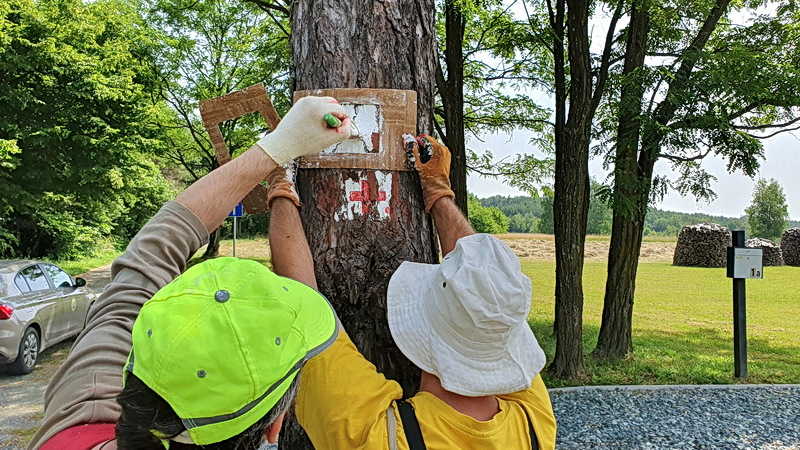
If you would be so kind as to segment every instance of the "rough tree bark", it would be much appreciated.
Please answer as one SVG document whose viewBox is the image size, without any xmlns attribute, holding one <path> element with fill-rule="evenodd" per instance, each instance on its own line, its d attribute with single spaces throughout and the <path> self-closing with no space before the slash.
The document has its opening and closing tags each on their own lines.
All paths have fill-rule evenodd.
<svg viewBox="0 0 800 450">
<path fill-rule="evenodd" d="M 568 51 L 570 80 L 569 85 L 569 110 L 560 141 L 561 146 L 556 148 L 554 214 L 556 258 L 556 315 L 555 332 L 557 343 L 556 353 L 549 371 L 559 378 L 577 378 L 583 375 L 582 322 L 583 296 L 582 279 L 585 240 L 587 224 L 590 187 L 588 169 L 590 127 L 594 111 L 592 107 L 592 69 L 589 57 L 588 22 L 589 4 L 587 0 L 569 0 L 566 24 L 569 37 Z"/>
<path fill-rule="evenodd" d="M 455 194 L 455 203 L 466 215 L 467 211 L 467 174 L 465 141 L 463 79 L 464 69 L 463 43 L 465 22 L 459 3 L 455 0 L 445 0 L 445 18 L 446 46 L 444 51 L 446 70 L 442 68 L 441 61 L 437 63 L 436 84 L 442 103 L 444 126 L 444 130 L 438 130 L 443 139 L 443 143 L 448 147 L 452 155 L 450 179 L 451 187 Z"/>
<path fill-rule="evenodd" d="M 633 111 L 621 111 L 617 151 L 623 150 L 615 159 L 615 165 L 624 167 L 619 173 L 623 178 L 617 182 L 617 171 L 615 166 L 615 203 L 624 202 L 626 208 L 634 213 L 627 216 L 615 210 L 609 258 L 609 268 L 602 323 L 597 346 L 593 353 L 598 356 L 612 359 L 623 358 L 632 351 L 632 317 L 635 289 L 635 281 L 644 225 L 644 218 L 651 191 L 654 166 L 658 159 L 668 125 L 681 105 L 689 81 L 698 58 L 728 7 L 730 0 L 716 0 L 700 29 L 690 45 L 682 52 L 681 61 L 670 82 L 664 98 L 653 111 L 654 123 L 646 128 L 634 117 L 641 114 L 641 107 Z M 644 92 L 644 86 L 635 86 L 628 94 Z M 647 32 L 647 23 L 639 25 L 638 33 Z M 647 44 L 640 35 L 636 46 Z M 632 62 L 638 64 L 638 56 L 631 55 Z M 629 47 L 627 51 L 638 52 L 638 48 Z M 635 82 L 640 85 L 644 83 L 641 79 Z M 641 94 L 638 100 L 629 99 L 641 103 Z"/>
<path fill-rule="evenodd" d="M 547 3 L 550 22 L 553 33 L 553 48 L 556 90 L 555 138 L 556 150 L 555 194 L 553 207 L 556 254 L 556 297 L 554 331 L 556 339 L 556 353 L 549 370 L 554 377 L 565 379 L 579 378 L 584 375 L 584 364 L 582 340 L 582 315 L 583 305 L 582 276 L 590 191 L 588 164 L 590 135 L 593 118 L 604 93 L 616 25 L 623 11 L 624 1 L 618 2 L 608 30 L 599 68 L 593 68 L 590 60 L 588 22 L 590 4 L 588 0 L 557 0 L 553 11 L 551 2 Z M 566 82 L 565 43 L 568 43 L 569 83 Z"/>
<path fill-rule="evenodd" d="M 633 296 L 643 229 L 643 223 L 647 207 L 646 196 L 643 203 L 635 194 L 639 189 L 639 168 L 636 159 L 640 136 L 642 97 L 644 93 L 644 84 L 636 79 L 639 70 L 644 66 L 649 28 L 649 12 L 647 6 L 634 0 L 632 10 L 622 76 L 628 79 L 622 84 L 616 152 L 617 156 L 614 172 L 614 207 L 612 233 L 608 262 L 608 271 L 599 342 L 592 354 L 597 357 L 624 356 L 633 351 L 631 331 L 624 323 L 632 323 Z"/>
<path fill-rule="evenodd" d="M 359 350 L 389 378 L 400 382 L 406 395 L 412 395 L 418 388 L 419 372 L 396 347 L 391 337 L 386 320 L 386 290 L 390 276 L 403 260 L 438 263 L 438 247 L 431 218 L 424 213 L 421 193 L 416 172 L 392 172 L 391 219 L 380 221 L 368 214 L 356 215 L 352 221 L 335 221 L 333 213 L 347 200 L 340 186 L 344 177 L 358 178 L 358 170 L 326 169 L 308 169 L 298 172 L 297 187 L 303 205 L 301 215 L 314 259 L 319 289 L 333 304 L 345 328 Z M 340 88 L 379 88 L 416 90 L 418 97 L 418 133 L 432 133 L 436 59 L 436 46 L 434 24 L 435 7 L 432 0 L 300 0 L 293 3 L 291 41 L 295 89 Z M 282 448 L 312 449 L 304 434 L 295 423 L 282 435 Z M 374 172 L 367 172 L 371 201 L 377 201 L 378 190 Z M 398 140 L 397 151 L 403 151 Z"/>
<path fill-rule="evenodd" d="M 203 257 L 208 259 L 217 257 L 219 253 L 220 241 L 220 236 L 221 232 L 218 227 L 209 234 L 209 241 L 205 251 Z"/>
</svg>

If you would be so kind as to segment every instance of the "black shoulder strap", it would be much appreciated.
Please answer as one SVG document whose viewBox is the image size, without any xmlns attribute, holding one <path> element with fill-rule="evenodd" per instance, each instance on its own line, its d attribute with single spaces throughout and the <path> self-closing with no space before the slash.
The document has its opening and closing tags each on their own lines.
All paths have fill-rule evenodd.
<svg viewBox="0 0 800 450">
<path fill-rule="evenodd" d="M 427 450 L 422 436 L 420 427 L 413 406 L 409 403 L 403 400 L 397 402 L 398 409 L 410 450 Z"/>
<path fill-rule="evenodd" d="M 523 406 L 522 409 L 525 414 L 528 422 L 529 428 L 529 435 L 531 439 L 531 450 L 539 450 L 538 441 L 535 431 L 533 427 L 532 422 L 528 413 Z"/>
</svg>

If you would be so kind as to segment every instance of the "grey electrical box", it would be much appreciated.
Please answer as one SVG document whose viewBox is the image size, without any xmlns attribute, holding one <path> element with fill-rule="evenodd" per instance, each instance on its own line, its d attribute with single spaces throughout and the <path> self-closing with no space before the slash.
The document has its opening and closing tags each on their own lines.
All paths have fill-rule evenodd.
<svg viewBox="0 0 800 450">
<path fill-rule="evenodd" d="M 728 247 L 727 274 L 728 278 L 751 279 L 763 279 L 763 253 L 762 249 L 748 248 Z"/>
</svg>

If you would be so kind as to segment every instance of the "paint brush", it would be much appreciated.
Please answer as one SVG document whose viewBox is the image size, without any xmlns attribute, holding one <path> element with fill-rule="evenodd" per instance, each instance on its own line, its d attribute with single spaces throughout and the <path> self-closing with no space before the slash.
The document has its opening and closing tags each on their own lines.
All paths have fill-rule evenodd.
<svg viewBox="0 0 800 450">
<path fill-rule="evenodd" d="M 341 125 L 342 121 L 332 114 L 328 113 L 324 115 L 324 119 L 328 126 L 332 128 L 337 128 Z M 358 139 L 360 135 L 360 131 L 354 122 L 351 119 L 350 139 Z"/>
</svg>

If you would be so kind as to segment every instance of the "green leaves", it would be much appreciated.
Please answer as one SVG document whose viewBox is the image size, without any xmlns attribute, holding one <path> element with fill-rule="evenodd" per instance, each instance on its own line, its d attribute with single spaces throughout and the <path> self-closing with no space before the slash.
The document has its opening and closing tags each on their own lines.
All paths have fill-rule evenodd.
<svg viewBox="0 0 800 450">
<path fill-rule="evenodd" d="M 143 16 L 152 43 L 146 61 L 156 80 L 158 96 L 153 99 L 157 111 L 155 123 L 167 136 L 168 148 L 165 154 L 171 163 L 181 168 L 182 178 L 188 183 L 195 181 L 218 166 L 214 152 L 199 114 L 198 105 L 200 101 L 223 95 L 263 81 L 279 113 L 285 112 L 289 106 L 289 71 L 288 18 L 271 19 L 255 5 L 238 0 L 182 1 L 143 0 Z M 220 127 L 227 146 L 234 156 L 250 147 L 266 129 L 264 121 L 254 113 L 223 123 Z"/>
<path fill-rule="evenodd" d="M 0 222 L 0 255 L 12 257 L 24 256 L 74 258 L 91 252 L 98 242 L 114 232 L 121 218 L 130 212 L 128 198 L 144 198 L 155 193 L 140 189 L 145 180 L 157 184 L 159 192 L 170 192 L 169 186 L 152 163 L 141 171 L 143 156 L 158 148 L 157 131 L 149 125 L 150 109 L 147 101 L 148 74 L 139 57 L 143 42 L 140 23 L 129 4 L 113 0 L 86 3 L 76 0 L 10 0 L 0 11 L 0 64 Z"/>
<path fill-rule="evenodd" d="M 468 217 L 470 223 L 477 233 L 503 234 L 508 232 L 509 224 L 509 219 L 496 207 L 483 207 L 476 196 L 470 193 L 468 196 Z"/>
</svg>

